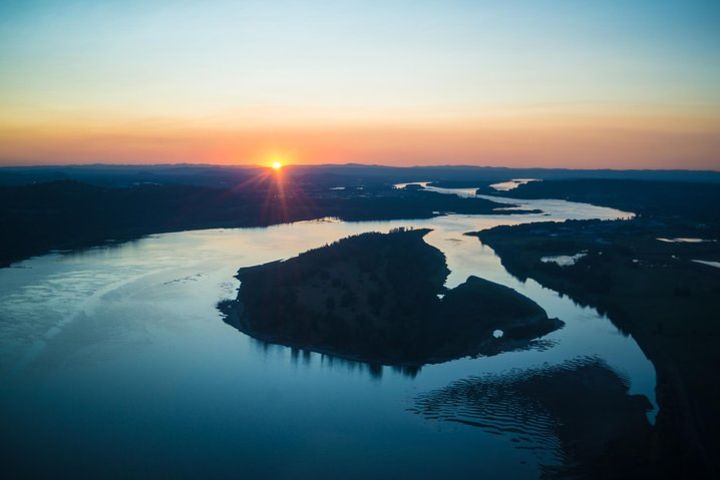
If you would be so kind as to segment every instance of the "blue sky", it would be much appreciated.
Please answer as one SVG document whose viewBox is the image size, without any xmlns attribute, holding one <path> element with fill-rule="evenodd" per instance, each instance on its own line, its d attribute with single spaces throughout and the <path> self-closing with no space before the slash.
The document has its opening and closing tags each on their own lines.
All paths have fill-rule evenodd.
<svg viewBox="0 0 720 480">
<path fill-rule="evenodd" d="M 163 132 L 163 139 L 180 130 L 249 132 L 255 129 L 382 128 L 477 126 L 498 120 L 510 130 L 542 122 L 542 126 L 614 118 L 636 126 L 642 116 L 655 131 L 675 126 L 703 139 L 716 126 L 720 87 L 720 2 L 638 1 L 351 1 L 141 2 L 5 1 L 0 6 L 0 153 L 6 163 L 29 152 L 11 137 L 18 131 L 25 142 L 33 132 L 46 143 L 48 128 L 71 136 L 84 127 L 129 133 L 133 124 Z M 701 162 L 708 162 L 715 146 L 707 144 Z"/>
</svg>

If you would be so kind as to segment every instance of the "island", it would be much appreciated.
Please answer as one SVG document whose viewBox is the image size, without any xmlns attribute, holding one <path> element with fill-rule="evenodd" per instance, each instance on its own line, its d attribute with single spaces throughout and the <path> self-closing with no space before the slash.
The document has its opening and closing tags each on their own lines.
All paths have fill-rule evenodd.
<svg viewBox="0 0 720 480">
<path fill-rule="evenodd" d="M 413 367 L 469 356 L 490 355 L 505 351 L 529 347 L 539 338 L 561 327 L 563 322 L 549 317 L 539 305 L 509 288 L 474 276 L 455 288 L 448 290 L 443 286 L 449 272 L 442 252 L 426 243 L 423 238 L 430 229 L 397 229 L 386 234 L 368 233 L 346 238 L 327 246 L 306 252 L 294 258 L 240 270 L 237 276 L 241 283 L 236 300 L 222 305 L 226 322 L 256 339 L 374 364 Z"/>
</svg>

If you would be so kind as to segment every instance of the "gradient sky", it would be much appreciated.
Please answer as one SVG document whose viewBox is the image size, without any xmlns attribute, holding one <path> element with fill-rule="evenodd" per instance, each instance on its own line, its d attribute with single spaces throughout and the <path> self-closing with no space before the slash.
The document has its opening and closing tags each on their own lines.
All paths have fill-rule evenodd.
<svg viewBox="0 0 720 480">
<path fill-rule="evenodd" d="M 720 1 L 451 1 L 183 1 L 4 1 L 0 5 L 0 164 L 131 163 L 191 162 L 196 163 L 242 164 L 265 162 L 270 152 L 279 152 L 297 163 L 358 162 L 402 165 L 455 164 L 597 168 L 720 168 Z"/>
</svg>

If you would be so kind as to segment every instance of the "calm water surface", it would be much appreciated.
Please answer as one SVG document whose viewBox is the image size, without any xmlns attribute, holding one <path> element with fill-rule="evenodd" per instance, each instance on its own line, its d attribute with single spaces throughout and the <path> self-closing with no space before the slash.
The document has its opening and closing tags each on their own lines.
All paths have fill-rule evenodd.
<svg viewBox="0 0 720 480">
<path fill-rule="evenodd" d="M 426 220 L 347 223 L 329 219 L 252 229 L 218 229 L 157 235 L 111 247 L 37 257 L 0 270 L 0 437 L 8 468 L 52 476 L 147 476 L 190 477 L 199 475 L 223 477 L 342 478 L 435 477 L 442 476 L 537 477 L 540 463 L 552 463 L 557 453 L 551 449 L 517 449 L 517 433 L 503 431 L 501 418 L 494 431 L 426 419 L 409 411 L 416 396 L 471 376 L 556 365 L 580 357 L 597 356 L 626 379 L 634 392 L 654 400 L 655 371 L 635 343 L 594 310 L 583 308 L 532 281 L 521 283 L 505 271 L 493 251 L 465 233 L 504 224 L 572 218 L 618 218 L 627 213 L 563 201 L 521 201 L 525 208 L 540 208 L 544 214 L 487 216 L 449 215 Z M 564 328 L 545 337 L 545 348 L 425 366 L 414 379 L 387 367 L 381 372 L 316 354 L 260 344 L 224 323 L 215 307 L 220 300 L 234 297 L 239 283 L 232 277 L 238 268 L 292 256 L 355 233 L 387 230 L 400 226 L 431 227 L 426 241 L 445 252 L 451 273 L 446 284 L 451 288 L 474 274 L 515 288 L 567 323 Z"/>
</svg>

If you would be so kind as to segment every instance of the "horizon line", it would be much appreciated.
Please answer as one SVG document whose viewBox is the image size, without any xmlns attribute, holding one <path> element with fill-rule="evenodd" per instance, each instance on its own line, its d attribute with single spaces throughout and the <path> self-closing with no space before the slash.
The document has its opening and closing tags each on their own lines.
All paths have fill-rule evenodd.
<svg viewBox="0 0 720 480">
<path fill-rule="evenodd" d="M 516 167 L 497 165 L 447 164 L 419 165 L 396 165 L 373 163 L 345 162 L 347 163 L 295 163 L 284 165 L 284 169 L 303 168 L 344 167 L 369 167 L 399 169 L 436 168 L 500 169 L 511 170 L 548 170 L 581 171 L 635 172 L 691 172 L 720 173 L 720 167 L 716 169 L 668 168 L 659 167 L 653 168 L 623 168 L 601 167 L 597 168 L 533 166 L 525 167 Z M 179 166 L 194 167 L 209 167 L 229 169 L 269 169 L 267 165 L 253 164 L 233 164 L 178 162 L 172 163 L 128 163 L 97 162 L 93 163 L 64 163 L 42 164 L 14 164 L 0 165 L 0 169 L 35 168 L 71 168 L 94 167 L 115 167 L 142 168 Z"/>
</svg>

